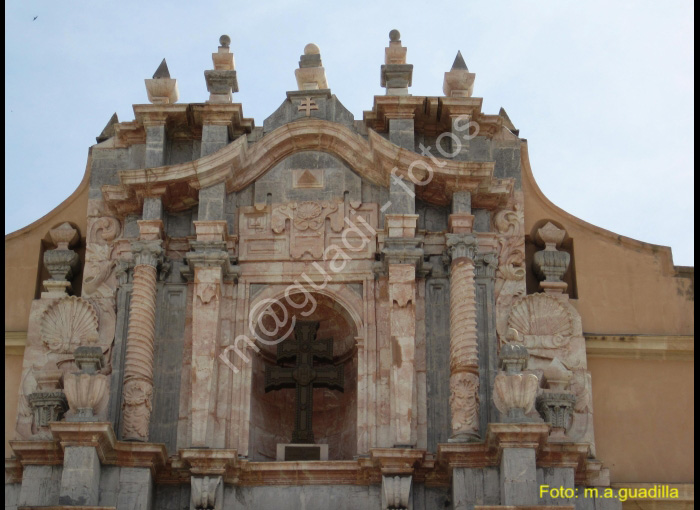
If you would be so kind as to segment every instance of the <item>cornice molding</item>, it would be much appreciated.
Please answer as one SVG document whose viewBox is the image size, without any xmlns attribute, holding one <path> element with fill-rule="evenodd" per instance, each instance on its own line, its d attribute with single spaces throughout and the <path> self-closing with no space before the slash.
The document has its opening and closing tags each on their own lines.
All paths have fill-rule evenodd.
<svg viewBox="0 0 700 510">
<path fill-rule="evenodd" d="M 611 358 L 649 360 L 671 360 L 694 361 L 694 335 L 608 335 L 584 333 L 587 358 Z"/>
<path fill-rule="evenodd" d="M 22 356 L 26 347 L 27 335 L 27 331 L 5 331 L 5 354 L 13 356 Z"/>
</svg>

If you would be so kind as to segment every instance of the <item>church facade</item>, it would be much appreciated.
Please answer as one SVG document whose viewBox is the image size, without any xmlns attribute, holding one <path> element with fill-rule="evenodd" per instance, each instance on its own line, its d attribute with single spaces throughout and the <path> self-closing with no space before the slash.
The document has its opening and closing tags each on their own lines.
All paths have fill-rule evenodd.
<svg viewBox="0 0 700 510">
<path fill-rule="evenodd" d="M 409 95 L 413 69 L 397 30 L 393 30 L 381 69 L 381 85 L 387 90 L 358 121 L 329 90 L 318 46 L 307 44 L 295 73 L 299 90 L 288 91 L 280 107 L 258 126 L 232 98 L 238 87 L 230 39 L 223 35 L 205 79 L 210 98 L 204 103 L 178 104 L 178 90 L 164 60 L 146 86 L 150 104 L 134 104 L 134 120 L 122 123 L 114 116 L 90 149 L 85 177 L 76 193 L 42 219 L 6 238 L 6 507 L 106 507 L 124 509 L 340 508 L 455 509 L 565 506 L 584 510 L 656 504 L 680 509 L 693 505 L 693 269 L 673 266 L 670 249 L 628 239 L 587 224 L 551 204 L 534 183 L 526 144 L 504 110 L 489 115 L 472 93 L 475 79 L 460 53 L 443 79 L 443 97 Z"/>
</svg>

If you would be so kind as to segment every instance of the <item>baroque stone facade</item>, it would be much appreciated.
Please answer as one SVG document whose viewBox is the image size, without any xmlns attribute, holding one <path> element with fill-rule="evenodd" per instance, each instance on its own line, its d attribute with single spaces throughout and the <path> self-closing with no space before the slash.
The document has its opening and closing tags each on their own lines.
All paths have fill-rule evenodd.
<svg viewBox="0 0 700 510">
<path fill-rule="evenodd" d="M 481 112 L 482 99 L 472 96 L 475 74 L 469 72 L 460 53 L 445 77 L 442 98 L 409 95 L 413 69 L 397 30 L 393 30 L 380 78 L 386 91 L 358 121 L 330 91 L 317 45 L 307 44 L 296 71 L 298 90 L 288 91 L 279 108 L 258 127 L 233 100 L 238 84 L 228 37 L 223 35 L 205 77 L 209 100 L 203 103 L 179 104 L 177 84 L 164 61 L 146 85 L 149 104 L 134 104 L 135 120 L 121 123 L 115 116 L 92 148 L 82 268 L 74 247 L 82 234 L 68 222 L 49 232 L 56 248 L 45 252 L 43 262 L 51 277 L 31 306 L 15 430 L 5 496 L 9 506 L 96 506 L 126 508 L 270 508 L 284 498 L 291 508 L 454 508 L 530 506 L 560 504 L 539 495 L 538 482 L 560 483 L 563 487 L 610 486 L 607 471 L 596 457 L 591 382 L 581 319 L 564 282 L 572 257 L 560 248 L 568 232 L 549 221 L 536 232 L 543 249 L 527 261 L 521 139 L 504 111 L 497 116 Z M 303 416 L 308 456 L 322 443 L 327 460 L 281 461 L 278 446 L 299 442 L 298 417 Z M 298 336 L 293 356 L 278 347 L 295 333 L 296 321 L 314 321 L 318 336 Z M 618 507 L 617 499 L 568 501 L 577 508 Z M 70 295 L 70 279 L 81 273 L 81 295 Z M 542 281 L 539 290 L 527 292 L 527 272 Z M 270 373 L 284 374 L 285 385 L 271 383 Z"/>
</svg>

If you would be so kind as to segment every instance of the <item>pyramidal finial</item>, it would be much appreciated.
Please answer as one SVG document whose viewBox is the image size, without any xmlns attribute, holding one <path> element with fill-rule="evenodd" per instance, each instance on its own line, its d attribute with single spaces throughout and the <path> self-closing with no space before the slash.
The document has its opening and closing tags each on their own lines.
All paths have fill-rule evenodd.
<svg viewBox="0 0 700 510">
<path fill-rule="evenodd" d="M 116 111 L 110 119 L 102 131 L 99 136 L 96 137 L 96 142 L 100 143 L 107 140 L 113 136 L 114 136 L 115 132 L 114 126 L 119 123 L 118 117 Z"/>
<path fill-rule="evenodd" d="M 502 106 L 499 111 L 499 116 L 503 118 L 504 120 L 504 126 L 514 134 L 517 135 L 519 134 L 519 130 L 515 128 L 514 124 L 513 124 L 506 111 Z"/>
<path fill-rule="evenodd" d="M 464 70 L 468 71 L 468 68 L 465 62 L 461 53 L 459 50 L 452 66 L 452 70 L 458 70 L 456 69 Z"/>
<path fill-rule="evenodd" d="M 170 78 L 170 76 L 165 57 L 158 67 L 153 76 L 153 79 L 168 78 Z"/>
</svg>

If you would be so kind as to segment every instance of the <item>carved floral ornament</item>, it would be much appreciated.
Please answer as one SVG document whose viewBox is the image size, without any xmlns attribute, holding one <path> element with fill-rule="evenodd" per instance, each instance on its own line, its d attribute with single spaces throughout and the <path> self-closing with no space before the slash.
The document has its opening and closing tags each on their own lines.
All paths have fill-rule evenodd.
<svg viewBox="0 0 700 510">
<path fill-rule="evenodd" d="M 59 300 L 52 304 L 43 314 L 41 320 L 41 338 L 44 345 L 52 352 L 60 354 L 68 354 L 73 352 L 78 345 L 90 343 L 97 338 L 98 319 L 94 307 L 82 298 L 71 296 Z"/>
</svg>

